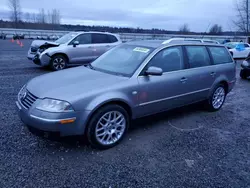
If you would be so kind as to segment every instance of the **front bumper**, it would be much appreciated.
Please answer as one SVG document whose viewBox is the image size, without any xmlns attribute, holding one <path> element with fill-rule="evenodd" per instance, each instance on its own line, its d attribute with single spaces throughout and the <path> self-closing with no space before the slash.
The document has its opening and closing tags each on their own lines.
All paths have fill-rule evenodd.
<svg viewBox="0 0 250 188">
<path fill-rule="evenodd" d="M 35 64 L 42 66 L 48 66 L 50 64 L 51 58 L 47 53 L 39 53 L 39 52 L 32 58 L 34 59 L 32 59 Z"/>
<path fill-rule="evenodd" d="M 66 136 L 83 135 L 85 130 L 86 124 L 87 121 L 90 114 L 90 111 L 77 112 L 65 113 L 54 113 L 42 111 L 32 107 L 29 109 L 25 109 L 20 102 L 21 101 L 16 101 L 16 105 L 18 110 L 18 114 L 23 123 L 30 127 L 40 130 L 48 132 L 59 132 L 61 137 L 62 136 Z M 62 123 L 62 121 L 72 120 L 73 118 L 74 120 L 75 121 L 68 123 Z"/>
<path fill-rule="evenodd" d="M 29 60 L 33 60 L 34 57 L 36 53 L 33 53 L 29 50 L 27 57 Z"/>
</svg>

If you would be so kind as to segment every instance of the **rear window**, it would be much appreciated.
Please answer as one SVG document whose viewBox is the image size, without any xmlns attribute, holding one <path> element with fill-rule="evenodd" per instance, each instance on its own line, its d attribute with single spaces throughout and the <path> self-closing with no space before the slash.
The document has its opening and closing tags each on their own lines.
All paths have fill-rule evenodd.
<svg viewBox="0 0 250 188">
<path fill-rule="evenodd" d="M 228 63 L 232 62 L 232 59 L 226 48 L 222 47 L 208 47 L 211 53 L 214 63 L 215 64 L 221 64 Z"/>
</svg>

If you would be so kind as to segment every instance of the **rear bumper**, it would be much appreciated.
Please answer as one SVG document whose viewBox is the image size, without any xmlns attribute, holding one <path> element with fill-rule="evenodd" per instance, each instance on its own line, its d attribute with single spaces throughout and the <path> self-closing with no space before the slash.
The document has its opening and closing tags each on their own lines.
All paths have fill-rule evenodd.
<svg viewBox="0 0 250 188">
<path fill-rule="evenodd" d="M 17 102 L 16 100 L 17 111 L 18 109 L 18 114 L 23 123 L 30 127 L 40 130 L 48 132 L 56 132 L 60 133 L 60 136 L 66 136 L 83 135 L 85 130 L 87 120 L 90 113 L 90 111 L 77 112 L 67 113 L 53 113 L 41 111 L 31 107 L 29 110 L 25 109 L 18 100 Z M 67 123 L 62 123 L 62 119 L 63 121 L 70 120 L 74 120 L 74 121 Z"/>
</svg>

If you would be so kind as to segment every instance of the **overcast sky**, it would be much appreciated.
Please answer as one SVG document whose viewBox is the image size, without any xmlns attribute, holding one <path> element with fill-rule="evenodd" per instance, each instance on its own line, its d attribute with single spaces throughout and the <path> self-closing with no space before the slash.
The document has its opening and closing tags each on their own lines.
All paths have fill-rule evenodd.
<svg viewBox="0 0 250 188">
<path fill-rule="evenodd" d="M 234 17 L 235 12 L 234 5 L 235 0 L 44 0 L 40 1 L 36 0 L 20 0 L 21 7 L 23 12 L 37 12 L 41 8 L 48 10 L 54 8 L 56 8 L 60 10 L 62 17 L 62 23 L 73 24 L 98 25 L 119 26 L 150 28 L 158 28 L 170 30 L 178 30 L 181 24 L 187 23 L 192 31 L 205 31 L 209 24 L 213 24 L 216 23 L 222 25 L 224 30 L 233 30 L 232 22 L 231 21 Z M 0 19 L 9 19 L 8 0 L 0 0 Z"/>
</svg>

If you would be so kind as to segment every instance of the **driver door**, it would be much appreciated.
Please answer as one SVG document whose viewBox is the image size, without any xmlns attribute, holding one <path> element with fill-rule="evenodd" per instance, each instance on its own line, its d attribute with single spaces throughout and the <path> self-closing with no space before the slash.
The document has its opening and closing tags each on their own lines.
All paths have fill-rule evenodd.
<svg viewBox="0 0 250 188">
<path fill-rule="evenodd" d="M 92 36 L 90 33 L 86 33 L 78 36 L 73 40 L 71 42 L 68 46 L 67 53 L 68 56 L 71 64 L 83 64 L 91 62 L 94 58 L 94 54 L 95 50 L 92 44 Z M 76 41 L 80 42 L 78 43 L 80 44 L 75 46 L 72 44 Z"/>
</svg>

